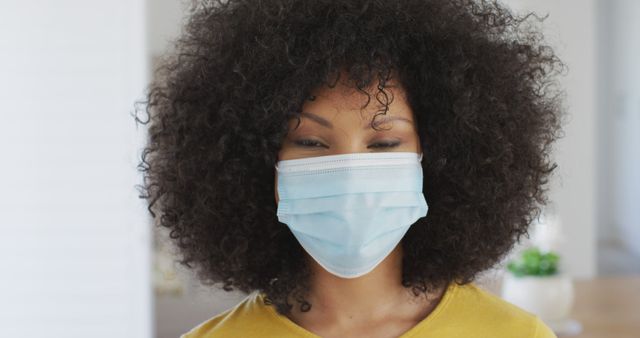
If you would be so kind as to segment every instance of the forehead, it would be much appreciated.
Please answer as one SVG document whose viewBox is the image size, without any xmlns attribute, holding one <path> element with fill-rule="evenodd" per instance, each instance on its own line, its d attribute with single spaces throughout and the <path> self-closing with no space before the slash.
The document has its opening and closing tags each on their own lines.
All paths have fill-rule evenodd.
<svg viewBox="0 0 640 338">
<path fill-rule="evenodd" d="M 391 81 L 385 84 L 383 93 L 377 88 L 377 84 L 365 90 L 369 95 L 369 97 L 362 91 L 347 85 L 341 80 L 336 86 L 332 88 L 326 85 L 317 88 L 310 92 L 310 97 L 303 102 L 302 110 L 330 119 L 334 118 L 337 113 L 347 112 L 354 113 L 360 112 L 362 114 L 348 114 L 370 119 L 376 113 L 384 111 L 386 105 L 388 105 L 387 115 L 400 116 L 411 120 L 413 113 L 406 100 L 406 93 L 403 87 L 395 81 Z"/>
</svg>

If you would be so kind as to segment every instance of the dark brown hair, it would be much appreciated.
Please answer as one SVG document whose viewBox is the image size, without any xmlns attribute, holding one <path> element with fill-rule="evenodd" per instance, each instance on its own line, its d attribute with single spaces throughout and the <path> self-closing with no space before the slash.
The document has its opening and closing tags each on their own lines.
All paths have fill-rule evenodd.
<svg viewBox="0 0 640 338">
<path fill-rule="evenodd" d="M 139 167 L 145 178 L 139 187 L 158 225 L 170 229 L 170 237 L 181 251 L 181 263 L 196 270 L 203 283 L 249 292 L 260 289 L 283 315 L 291 308 L 287 297 L 294 294 L 304 309 L 310 308 L 303 296 L 308 287 L 309 270 L 305 263 L 303 250 L 286 225 L 277 221 L 274 194 L 274 165 L 290 118 L 296 117 L 312 89 L 334 82 L 339 71 L 345 69 L 353 86 L 361 90 L 374 84 L 383 95 L 390 74 L 398 74 L 416 118 L 424 157 L 424 193 L 430 209 L 427 216 L 414 223 L 403 239 L 403 284 L 417 294 L 453 281 L 467 283 L 500 260 L 524 234 L 545 203 L 547 178 L 556 166 L 550 158 L 552 143 L 561 135 L 561 91 L 555 90 L 553 76 L 565 67 L 529 20 L 537 15 L 518 16 L 497 2 L 461 0 L 320 0 L 237 0 L 202 2 L 192 8 L 181 36 L 175 42 L 175 48 L 162 59 L 136 122 L 148 124 L 148 138 Z"/>
</svg>

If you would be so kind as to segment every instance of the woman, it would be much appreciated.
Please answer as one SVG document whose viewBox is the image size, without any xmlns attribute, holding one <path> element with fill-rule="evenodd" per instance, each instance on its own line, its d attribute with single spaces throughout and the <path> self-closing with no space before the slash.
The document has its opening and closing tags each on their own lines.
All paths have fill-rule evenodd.
<svg viewBox="0 0 640 338">
<path fill-rule="evenodd" d="M 236 1 L 205 3 L 194 8 L 173 53 L 163 60 L 157 78 L 149 88 L 146 109 L 149 135 L 140 166 L 145 175 L 142 193 L 159 225 L 167 228 L 182 254 L 181 263 L 196 270 L 203 283 L 250 294 L 242 302 L 193 328 L 182 337 L 556 337 L 540 319 L 476 287 L 473 282 L 479 273 L 495 265 L 526 232 L 546 201 L 545 185 L 556 164 L 550 161 L 551 144 L 560 136 L 561 118 L 559 94 L 550 90 L 551 76 L 565 67 L 534 29 L 519 28 L 530 17 L 517 17 L 501 4 L 466 0 L 308 1 L 282 0 Z"/>
</svg>

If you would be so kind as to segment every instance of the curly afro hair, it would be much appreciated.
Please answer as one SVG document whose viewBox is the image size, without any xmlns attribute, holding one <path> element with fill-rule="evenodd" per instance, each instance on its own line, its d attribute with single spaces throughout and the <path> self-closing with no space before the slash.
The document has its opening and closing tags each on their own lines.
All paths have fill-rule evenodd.
<svg viewBox="0 0 640 338">
<path fill-rule="evenodd" d="M 293 296 L 305 312 L 311 305 L 304 300 L 310 276 L 303 249 L 286 225 L 277 220 L 274 186 L 275 162 L 291 118 L 299 118 L 301 106 L 316 87 L 335 83 L 335 76 L 345 71 L 354 89 L 375 88 L 382 94 L 391 73 L 402 83 L 417 123 L 421 145 L 425 152 L 423 192 L 429 205 L 429 214 L 414 223 L 403 239 L 403 285 L 417 295 L 454 282 L 465 285 L 499 262 L 522 236 L 528 236 L 528 227 L 547 202 L 546 192 L 549 175 L 558 165 L 551 160 L 551 146 L 562 134 L 563 94 L 553 77 L 566 67 L 528 18 L 544 21 L 533 13 L 519 16 L 498 2 L 463 0 L 318 0 L 231 0 L 199 3 L 192 6 L 180 37 L 174 41 L 174 49 L 163 56 L 144 98 L 144 109 L 136 109 L 136 123 L 148 124 L 148 139 L 142 152 L 139 168 L 145 178 L 138 188 L 158 226 L 167 228 L 183 265 L 194 269 L 202 283 L 245 292 L 261 291 L 282 315 L 292 310 L 289 297 Z"/>
</svg>

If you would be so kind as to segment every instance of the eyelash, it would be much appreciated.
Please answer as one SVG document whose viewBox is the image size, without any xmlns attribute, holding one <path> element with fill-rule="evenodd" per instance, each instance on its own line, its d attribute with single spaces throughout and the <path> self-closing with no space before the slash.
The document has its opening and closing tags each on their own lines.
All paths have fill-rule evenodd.
<svg viewBox="0 0 640 338">
<path fill-rule="evenodd" d="M 303 147 L 308 147 L 323 146 L 320 142 L 312 140 L 306 139 L 295 140 L 295 144 L 299 145 Z M 390 148 L 398 146 L 401 143 L 397 141 L 395 142 L 381 142 L 375 143 L 370 147 L 375 148 Z"/>
</svg>

